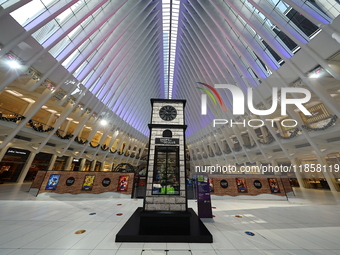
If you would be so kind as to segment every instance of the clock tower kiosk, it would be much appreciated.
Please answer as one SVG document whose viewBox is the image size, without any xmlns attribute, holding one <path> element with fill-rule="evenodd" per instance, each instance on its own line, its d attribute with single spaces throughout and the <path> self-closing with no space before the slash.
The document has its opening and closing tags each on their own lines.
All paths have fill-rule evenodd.
<svg viewBox="0 0 340 255">
<path fill-rule="evenodd" d="M 187 211 L 186 186 L 185 151 L 185 131 L 187 127 L 185 124 L 184 111 L 186 100 L 156 99 L 151 99 L 152 109 L 151 120 L 151 124 L 149 124 L 150 132 L 149 148 L 147 170 L 147 179 L 146 194 L 143 207 L 144 211 L 155 211 L 182 212 Z"/>
<path fill-rule="evenodd" d="M 211 234 L 193 210 L 187 206 L 186 186 L 185 151 L 185 131 L 187 127 L 185 124 L 184 111 L 186 100 L 156 99 L 151 99 L 152 108 L 151 119 L 149 126 L 150 131 L 147 170 L 147 177 L 146 194 L 144 200 L 143 208 L 139 207 L 116 235 L 116 242 L 169 242 L 212 243 L 213 239 Z"/>
</svg>

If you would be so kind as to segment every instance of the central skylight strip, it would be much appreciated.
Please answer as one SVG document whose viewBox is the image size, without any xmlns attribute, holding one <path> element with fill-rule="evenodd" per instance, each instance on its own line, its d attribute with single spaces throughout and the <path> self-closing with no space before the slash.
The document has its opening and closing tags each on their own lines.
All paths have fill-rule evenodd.
<svg viewBox="0 0 340 255">
<path fill-rule="evenodd" d="M 163 34 L 164 68 L 164 84 L 165 98 L 170 99 L 172 98 L 173 80 L 174 69 L 175 65 L 176 48 L 178 25 L 178 21 L 180 4 L 180 0 L 162 0 L 162 6 L 163 28 Z"/>
</svg>

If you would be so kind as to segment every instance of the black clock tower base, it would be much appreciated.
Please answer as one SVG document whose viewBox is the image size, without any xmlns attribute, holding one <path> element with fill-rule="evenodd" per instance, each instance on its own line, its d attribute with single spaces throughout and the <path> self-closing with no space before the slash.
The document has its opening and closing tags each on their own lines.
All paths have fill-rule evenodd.
<svg viewBox="0 0 340 255">
<path fill-rule="evenodd" d="M 209 231 L 191 208 L 189 208 L 187 212 L 147 212 L 143 211 L 143 208 L 139 207 L 136 210 L 120 231 L 116 234 L 116 242 L 156 242 L 179 243 L 213 243 L 213 237 Z"/>
</svg>

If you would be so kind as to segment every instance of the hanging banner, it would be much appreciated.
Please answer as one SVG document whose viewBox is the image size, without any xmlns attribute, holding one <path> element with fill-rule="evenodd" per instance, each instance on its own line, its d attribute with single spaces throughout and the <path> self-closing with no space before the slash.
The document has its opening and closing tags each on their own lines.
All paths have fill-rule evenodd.
<svg viewBox="0 0 340 255">
<path fill-rule="evenodd" d="M 209 179 L 207 175 L 197 175 L 196 178 L 196 192 L 197 196 L 198 212 L 198 217 L 201 218 L 212 218 L 212 210 L 211 205 L 210 188 Z"/>
</svg>

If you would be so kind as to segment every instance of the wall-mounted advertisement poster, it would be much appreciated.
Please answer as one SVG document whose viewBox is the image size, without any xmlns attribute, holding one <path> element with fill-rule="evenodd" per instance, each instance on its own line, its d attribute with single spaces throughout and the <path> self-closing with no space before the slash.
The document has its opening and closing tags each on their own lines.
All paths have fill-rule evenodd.
<svg viewBox="0 0 340 255">
<path fill-rule="evenodd" d="M 128 187 L 128 182 L 129 176 L 120 176 L 119 178 L 117 190 L 120 191 L 127 191 Z"/>
<path fill-rule="evenodd" d="M 84 181 L 82 188 L 82 190 L 86 191 L 90 191 L 92 190 L 95 177 L 95 175 L 86 175 Z"/>
<path fill-rule="evenodd" d="M 60 177 L 60 174 L 51 174 L 47 183 L 45 190 L 56 190 Z"/>
<path fill-rule="evenodd" d="M 246 182 L 244 178 L 236 178 L 237 189 L 239 193 L 246 193 L 248 192 Z"/>
<path fill-rule="evenodd" d="M 280 189 L 276 178 L 268 178 L 269 185 L 270 187 L 271 193 L 280 193 Z"/>
</svg>

